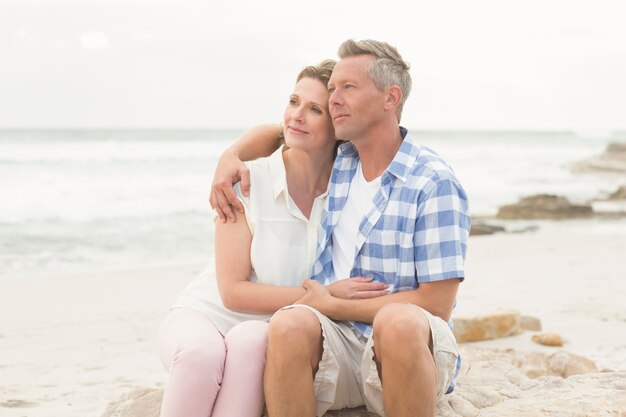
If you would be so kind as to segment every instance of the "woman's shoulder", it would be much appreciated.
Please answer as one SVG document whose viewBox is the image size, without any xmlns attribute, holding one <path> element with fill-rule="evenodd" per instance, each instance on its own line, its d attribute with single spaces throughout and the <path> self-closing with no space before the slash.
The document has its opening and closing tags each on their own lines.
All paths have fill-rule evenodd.
<svg viewBox="0 0 626 417">
<path fill-rule="evenodd" d="M 264 193 L 269 192 L 277 187 L 282 187 L 283 182 L 286 182 L 285 175 L 285 169 L 282 157 L 282 149 L 279 149 L 269 156 L 246 162 L 247 167 L 250 171 L 251 189 L 256 188 Z"/>
</svg>

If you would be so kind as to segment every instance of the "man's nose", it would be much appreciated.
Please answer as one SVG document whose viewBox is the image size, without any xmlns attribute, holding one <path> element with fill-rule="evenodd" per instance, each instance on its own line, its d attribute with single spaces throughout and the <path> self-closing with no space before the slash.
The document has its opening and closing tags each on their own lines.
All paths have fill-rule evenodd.
<svg viewBox="0 0 626 417">
<path fill-rule="evenodd" d="M 336 105 L 340 104 L 341 100 L 340 95 L 337 90 L 334 90 L 331 94 L 330 92 L 329 101 L 329 105 Z"/>
</svg>

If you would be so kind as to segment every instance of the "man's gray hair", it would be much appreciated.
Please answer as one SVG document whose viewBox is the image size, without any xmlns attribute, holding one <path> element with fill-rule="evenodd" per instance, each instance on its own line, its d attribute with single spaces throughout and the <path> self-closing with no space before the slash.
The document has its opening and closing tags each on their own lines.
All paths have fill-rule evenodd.
<svg viewBox="0 0 626 417">
<path fill-rule="evenodd" d="M 363 40 L 357 41 L 353 39 L 349 39 L 341 44 L 338 51 L 338 57 L 343 58 L 361 55 L 373 55 L 375 59 L 370 66 L 368 70 L 368 76 L 379 90 L 382 91 L 387 87 L 393 85 L 397 85 L 400 89 L 402 93 L 402 99 L 397 111 L 397 117 L 400 122 L 403 106 L 411 91 L 412 81 L 409 71 L 410 65 L 402 59 L 396 48 L 384 42 L 373 40 Z"/>
</svg>

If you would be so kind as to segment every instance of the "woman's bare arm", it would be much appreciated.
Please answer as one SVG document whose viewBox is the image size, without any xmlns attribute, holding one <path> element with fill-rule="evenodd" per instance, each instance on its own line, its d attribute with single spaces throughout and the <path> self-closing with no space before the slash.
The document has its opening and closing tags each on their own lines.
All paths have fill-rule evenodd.
<svg viewBox="0 0 626 417">
<path fill-rule="evenodd" d="M 243 162 L 270 155 L 277 149 L 280 143 L 281 126 L 272 124 L 267 124 L 254 127 L 245 132 L 240 138 L 223 153 L 218 162 L 214 176 L 209 200 L 212 208 L 216 211 L 221 222 L 235 221 L 235 216 L 233 208 L 243 214 L 243 207 L 237 198 L 233 188 L 234 183 L 241 181 L 242 192 L 247 196 L 250 188 L 250 178 L 248 169 Z"/>
<path fill-rule="evenodd" d="M 242 214 L 237 213 L 238 220 L 234 222 L 224 222 L 216 221 L 215 228 L 215 248 L 216 274 L 219 291 L 223 303 L 227 308 L 238 311 L 254 313 L 272 313 L 285 306 L 293 303 L 304 295 L 307 291 L 301 286 L 284 286 L 256 283 L 249 280 L 251 268 L 250 252 L 252 237 L 249 227 Z"/>
</svg>

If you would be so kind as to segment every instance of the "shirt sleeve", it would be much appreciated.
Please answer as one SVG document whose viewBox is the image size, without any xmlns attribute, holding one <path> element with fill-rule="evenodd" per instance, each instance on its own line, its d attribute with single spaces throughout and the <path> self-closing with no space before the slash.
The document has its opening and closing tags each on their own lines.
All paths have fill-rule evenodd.
<svg viewBox="0 0 626 417">
<path fill-rule="evenodd" d="M 428 192 L 423 193 L 419 202 L 415 231 L 413 238 L 416 271 L 418 282 L 429 282 L 455 278 L 465 279 L 464 264 L 467 248 L 467 243 L 471 221 L 466 193 L 456 179 L 446 179 L 435 182 Z"/>
<path fill-rule="evenodd" d="M 254 236 L 254 231 L 256 222 L 254 210 L 253 211 L 254 204 L 252 204 L 251 199 L 253 198 L 252 187 L 251 185 L 250 189 L 249 197 L 244 196 L 241 187 L 240 182 L 237 182 L 233 187 L 238 199 L 242 204 L 244 208 L 244 215 L 247 223 L 252 235 Z M 252 169 L 253 168 L 249 167 L 251 172 L 251 183 L 252 185 Z"/>
</svg>

